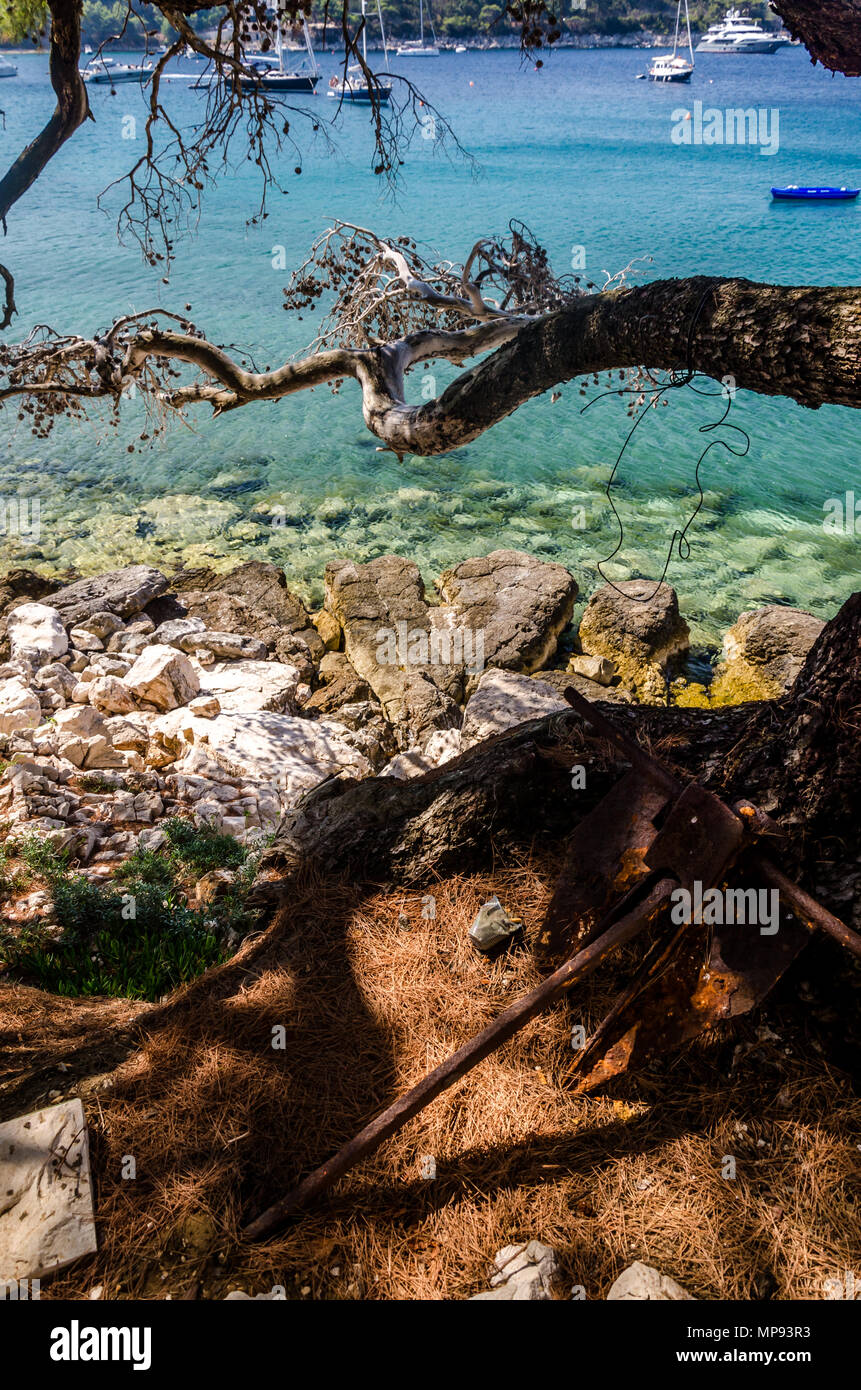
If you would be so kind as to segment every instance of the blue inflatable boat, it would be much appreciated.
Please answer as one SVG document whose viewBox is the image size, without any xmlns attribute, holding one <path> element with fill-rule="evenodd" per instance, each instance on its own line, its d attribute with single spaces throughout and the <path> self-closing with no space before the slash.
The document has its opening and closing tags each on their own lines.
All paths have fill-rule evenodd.
<svg viewBox="0 0 861 1390">
<path fill-rule="evenodd" d="M 772 187 L 772 195 L 773 199 L 790 200 L 849 200 L 857 198 L 861 190 L 845 187 L 804 187 L 791 185 L 783 187 Z"/>
</svg>

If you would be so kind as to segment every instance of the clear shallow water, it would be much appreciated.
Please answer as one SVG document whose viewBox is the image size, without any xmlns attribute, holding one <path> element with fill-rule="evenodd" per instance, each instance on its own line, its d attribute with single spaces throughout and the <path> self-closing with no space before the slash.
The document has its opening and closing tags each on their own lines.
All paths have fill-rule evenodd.
<svg viewBox="0 0 861 1390">
<path fill-rule="evenodd" d="M 128 308 L 193 306 L 193 317 L 214 339 L 249 347 L 258 363 L 272 365 L 303 345 L 314 326 L 292 322 L 280 307 L 285 273 L 272 268 L 273 247 L 284 247 L 288 265 L 298 263 L 329 219 L 337 215 L 393 234 L 408 232 L 445 255 L 459 259 L 477 237 L 521 217 L 547 246 L 556 267 L 568 269 L 573 245 L 586 248 L 586 274 L 600 281 L 639 254 L 653 255 L 649 278 L 712 272 L 787 283 L 857 283 L 861 205 L 772 205 L 772 183 L 861 183 L 861 91 L 857 81 L 825 74 L 798 49 L 748 59 L 701 55 L 687 91 L 634 81 L 650 55 L 633 52 L 559 52 L 537 73 L 511 53 L 448 55 L 410 71 L 480 163 L 478 178 L 464 162 L 449 163 L 426 139 L 414 142 L 396 203 L 386 199 L 371 174 L 367 113 L 346 111 L 334 133 L 339 152 L 330 158 L 320 140 L 307 151 L 301 178 L 290 176 L 294 155 L 281 158 L 290 195 L 274 198 L 263 230 L 245 227 L 257 190 L 249 165 L 239 166 L 206 198 L 199 234 L 181 245 L 168 287 L 143 263 L 136 246 L 118 247 L 114 220 L 96 207 L 96 192 L 127 169 L 141 149 L 144 96 L 134 87 L 92 89 L 95 124 L 87 123 L 13 213 L 3 252 L 18 278 L 18 334 L 44 318 L 60 329 L 92 331 Z M 5 562 L 97 569 L 138 558 L 169 567 L 255 557 L 281 562 L 297 587 L 319 598 L 325 561 L 343 553 L 364 559 L 393 550 L 416 557 L 429 579 L 448 563 L 510 544 L 570 565 L 586 595 L 601 581 L 595 564 L 614 549 L 618 532 L 602 489 L 630 423 L 621 400 L 601 401 L 583 415 L 577 385 L 527 405 L 477 442 L 445 458 L 396 460 L 377 451 L 361 420 L 357 388 L 348 384 L 338 397 L 324 390 L 213 420 L 200 409 L 191 431 L 177 425 L 155 448 L 131 455 L 125 450 L 142 426 L 133 406 L 119 433 L 64 423 L 48 441 L 37 441 L 3 411 L 0 496 L 38 495 L 43 513 L 39 543 L 0 537 Z M 845 409 L 804 410 L 792 403 L 739 393 L 731 417 L 752 439 L 746 459 L 713 449 L 701 472 L 707 500 L 690 533 L 690 559 L 674 558 L 669 572 L 698 641 L 712 641 L 744 608 L 771 601 L 796 603 L 828 617 L 857 584 L 861 538 L 828 536 L 822 528 L 824 501 L 861 487 L 858 416 Z M 697 427 L 720 415 L 719 402 L 673 392 L 669 407 L 650 413 L 623 465 L 614 497 L 625 526 L 625 545 L 605 571 L 612 578 L 661 574 L 669 539 L 695 506 L 694 466 L 705 443 Z M 707 106 L 779 108 L 780 150 L 769 158 L 753 147 L 673 145 L 670 113 L 699 99 Z M 45 58 L 28 55 L 2 93 L 7 127 L 0 134 L 4 159 L 37 129 L 49 99 Z M 203 99 L 176 82 L 169 97 L 183 122 L 193 122 Z M 311 112 L 331 119 L 334 106 L 322 93 L 337 60 L 329 56 Z M 121 138 L 125 116 L 138 117 L 138 141 Z"/>
</svg>

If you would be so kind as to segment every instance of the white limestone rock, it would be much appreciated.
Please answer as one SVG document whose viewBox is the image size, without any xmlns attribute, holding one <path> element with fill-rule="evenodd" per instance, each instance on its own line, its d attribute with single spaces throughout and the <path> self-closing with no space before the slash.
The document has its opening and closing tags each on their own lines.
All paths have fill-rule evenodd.
<svg viewBox="0 0 861 1390">
<path fill-rule="evenodd" d="M 432 769 L 434 765 L 431 759 L 418 748 L 413 748 L 395 755 L 378 774 L 382 777 L 390 777 L 400 780 L 405 780 L 423 775 Z"/>
<path fill-rule="evenodd" d="M 105 715 L 124 715 L 134 711 L 136 703 L 133 694 L 126 682 L 117 676 L 110 675 L 94 679 L 87 687 L 89 704 Z"/>
<path fill-rule="evenodd" d="M 552 1282 L 557 1266 L 556 1255 L 552 1248 L 536 1240 L 531 1241 L 506 1247 L 499 1251 L 494 1258 L 491 1279 L 491 1289 L 474 1297 L 469 1301 L 552 1301 Z"/>
<path fill-rule="evenodd" d="M 293 713 L 296 707 L 295 700 L 301 678 L 296 666 L 275 661 L 241 660 L 230 662 L 221 662 L 208 669 L 199 668 L 202 694 L 216 697 L 224 713 L 238 713 L 264 710 Z"/>
<path fill-rule="evenodd" d="M 617 674 L 615 663 L 607 658 L 598 656 L 574 655 L 569 659 L 568 670 L 598 684 L 606 687 L 611 685 Z"/>
<path fill-rule="evenodd" d="M 252 636 L 207 630 L 197 633 L 191 633 L 178 639 L 177 644 L 181 649 L 189 653 L 202 651 L 207 652 L 218 658 L 230 660 L 245 659 L 259 661 L 265 660 L 268 650 L 266 644 L 259 639 Z"/>
<path fill-rule="evenodd" d="M 435 730 L 427 740 L 424 746 L 424 754 L 433 766 L 440 766 L 457 757 L 462 752 L 462 739 L 461 730 L 453 729 Z"/>
<path fill-rule="evenodd" d="M 199 677 L 188 657 L 173 647 L 161 644 L 153 644 L 144 649 L 124 678 L 127 685 L 138 698 L 166 711 L 185 705 L 200 692 Z"/>
<path fill-rule="evenodd" d="M 0 1192 L 0 1280 L 34 1279 L 61 1268 L 97 1249 L 89 1160 L 87 1131 L 81 1100 L 75 1099 L 19 1117 L 0 1125 L 0 1171 L 3 1177 Z"/>
<path fill-rule="evenodd" d="M 29 729 L 35 729 L 42 721 L 41 705 L 38 697 L 21 679 L 14 678 L 0 682 L 0 734 L 6 735 Z"/>
<path fill-rule="evenodd" d="M 607 1301 L 697 1301 L 673 1279 L 639 1261 L 635 1261 L 614 1282 L 607 1296 Z"/>
<path fill-rule="evenodd" d="M 551 685 L 539 679 L 507 671 L 492 669 L 483 673 L 476 690 L 466 705 L 461 733 L 461 745 L 464 750 L 521 723 L 571 709 Z"/>
<path fill-rule="evenodd" d="M 203 694 L 190 701 L 188 707 L 191 713 L 201 718 L 214 718 L 221 712 L 222 708 L 220 701 L 216 696 Z"/>
<path fill-rule="evenodd" d="M 88 629 L 81 627 L 73 627 L 69 633 L 69 639 L 74 649 L 80 652 L 103 652 L 104 644 L 101 639 Z"/>
<path fill-rule="evenodd" d="M 263 782 L 278 790 L 283 806 L 294 805 L 301 795 L 329 776 L 345 774 L 358 779 L 372 774 L 369 762 L 347 742 L 347 730 L 330 721 L 324 729 L 311 721 L 271 711 L 253 711 L 245 714 L 223 713 L 212 719 L 200 719 L 182 709 L 163 715 L 153 726 L 154 736 L 177 748 L 177 772 L 210 774 L 201 764 L 200 754 L 243 784 Z"/>
<path fill-rule="evenodd" d="M 40 667 L 68 652 L 69 643 L 60 613 L 55 609 L 44 604 L 32 602 L 23 604 L 12 610 L 7 616 L 7 630 L 10 647 L 10 657 L 13 664 L 23 661 L 34 667 Z"/>
</svg>

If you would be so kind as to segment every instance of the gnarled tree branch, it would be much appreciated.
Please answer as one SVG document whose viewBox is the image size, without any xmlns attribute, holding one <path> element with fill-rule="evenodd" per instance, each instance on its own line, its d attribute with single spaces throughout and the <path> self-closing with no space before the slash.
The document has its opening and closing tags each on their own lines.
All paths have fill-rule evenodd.
<svg viewBox="0 0 861 1390">
<path fill-rule="evenodd" d="M 252 370 L 186 320 L 160 310 L 124 317 L 95 339 L 60 336 L 48 329 L 35 330 L 24 344 L 0 350 L 0 400 L 21 397 L 38 433 L 47 431 L 55 414 L 80 410 L 84 398 L 119 398 L 133 383 L 161 410 L 208 402 L 218 413 L 350 378 L 360 384 L 365 425 L 395 453 L 440 454 L 470 442 L 530 399 L 574 378 L 608 371 L 669 373 L 669 385 L 699 373 L 764 395 L 787 395 L 807 406 L 861 404 L 861 288 L 791 287 L 703 276 L 628 287 L 624 272 L 596 295 L 554 280 L 544 257 L 519 224 L 512 224 L 512 242 L 477 242 L 463 267 L 423 261 L 407 237 L 394 244 L 364 230 L 339 225 L 347 239 L 340 259 L 332 253 L 333 229 L 316 243 L 316 259 L 301 268 L 288 291 L 288 305 L 302 308 L 335 289 L 336 306 L 314 352 L 270 371 Z M 411 367 L 435 359 L 460 363 L 480 355 L 484 360 L 459 375 L 437 398 L 415 406 L 406 400 L 405 377 Z M 667 389 L 649 375 L 645 393 Z M 190 380 L 179 379 L 186 366 L 198 373 Z"/>
</svg>

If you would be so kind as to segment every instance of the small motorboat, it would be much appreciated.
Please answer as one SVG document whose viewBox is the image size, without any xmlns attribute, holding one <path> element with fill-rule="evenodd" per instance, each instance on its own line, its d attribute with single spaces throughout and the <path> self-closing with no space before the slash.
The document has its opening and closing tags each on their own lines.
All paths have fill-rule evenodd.
<svg viewBox="0 0 861 1390">
<path fill-rule="evenodd" d="M 11 78 L 17 76 L 17 67 L 0 58 L 0 78 Z"/>
<path fill-rule="evenodd" d="M 97 56 L 79 72 L 85 83 L 114 85 L 129 82 L 145 82 L 152 74 L 153 66 L 151 62 L 139 64 L 124 64 L 110 58 Z"/>
<path fill-rule="evenodd" d="M 791 185 L 783 187 L 772 187 L 771 191 L 773 199 L 782 200 L 842 201 L 856 199 L 861 194 L 861 189 L 843 186 L 839 187 L 809 187 Z"/>
</svg>

